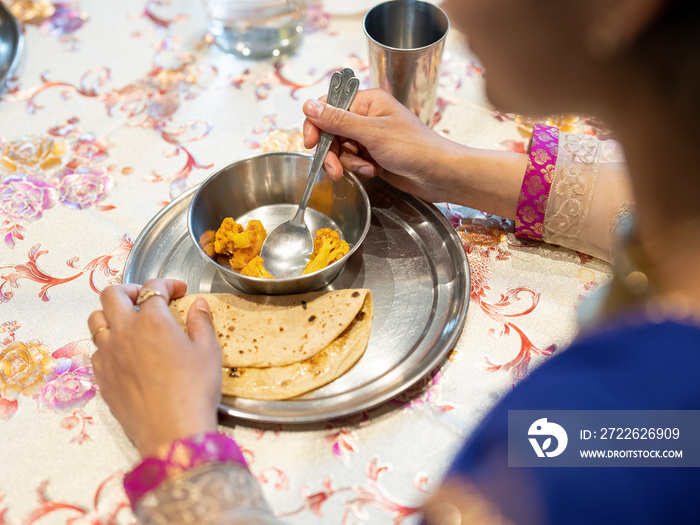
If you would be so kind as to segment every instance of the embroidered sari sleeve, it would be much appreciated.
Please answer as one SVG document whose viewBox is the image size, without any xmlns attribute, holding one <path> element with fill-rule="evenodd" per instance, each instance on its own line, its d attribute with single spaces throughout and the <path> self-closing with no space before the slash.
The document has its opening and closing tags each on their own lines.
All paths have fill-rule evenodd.
<svg viewBox="0 0 700 525">
<path fill-rule="evenodd" d="M 224 434 L 212 432 L 190 436 L 162 446 L 125 476 L 124 487 L 133 511 L 142 525 L 244 525 L 268 525 L 279 524 L 264 500 L 259 484 L 249 471 L 241 451 L 233 439 Z"/>
<path fill-rule="evenodd" d="M 608 261 L 612 260 L 613 229 L 618 215 L 633 199 L 631 187 L 619 144 L 613 141 L 600 141 L 592 136 L 562 132 L 559 139 L 557 159 L 543 223 L 543 240 L 585 253 Z"/>
<path fill-rule="evenodd" d="M 557 128 L 536 124 L 533 130 L 528 163 L 522 185 L 517 205 L 515 224 L 515 232 L 517 236 L 535 240 L 541 240 L 543 236 L 543 224 L 548 197 L 550 193 L 553 176 L 557 160 L 558 144 L 560 132 Z"/>
<path fill-rule="evenodd" d="M 190 469 L 173 478 L 168 479 L 142 497 L 135 506 L 134 512 L 141 525 L 280 525 L 280 521 L 274 516 L 265 501 L 258 483 L 251 473 L 242 465 L 233 463 L 207 463 Z"/>
</svg>

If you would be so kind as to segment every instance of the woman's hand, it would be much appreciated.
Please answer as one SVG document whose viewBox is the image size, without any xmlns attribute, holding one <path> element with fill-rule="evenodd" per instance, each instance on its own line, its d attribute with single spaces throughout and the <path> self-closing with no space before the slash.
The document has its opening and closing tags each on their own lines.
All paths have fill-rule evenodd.
<svg viewBox="0 0 700 525">
<path fill-rule="evenodd" d="M 169 301 L 186 293 L 186 284 L 177 280 L 155 279 L 147 281 L 143 288 L 157 291 L 162 295 L 153 295 L 142 303 L 137 311 L 134 306 L 142 287 L 133 283 L 107 287 L 101 294 L 102 309 L 89 315 L 88 324 L 98 350 L 93 354 L 92 361 L 94 372 L 103 398 L 142 456 L 151 455 L 159 445 L 197 433 L 217 431 L 217 407 L 221 397 L 222 373 L 222 354 L 211 321 L 211 316 L 207 302 L 199 298 L 189 310 L 187 318 L 187 334 L 179 327 L 168 308 Z"/>
<path fill-rule="evenodd" d="M 303 107 L 306 118 L 303 129 L 305 146 L 310 149 L 317 144 L 321 129 L 337 136 L 324 164 L 325 170 L 335 181 L 342 176 L 343 167 L 361 176 L 369 177 L 380 176 L 396 187 L 430 201 L 443 201 L 447 195 L 446 184 L 436 166 L 435 159 L 455 145 L 426 126 L 412 113 L 387 92 L 379 89 L 358 91 L 348 111 L 344 111 L 316 100 L 307 100 Z"/>
<path fill-rule="evenodd" d="M 467 206 L 507 218 L 514 218 L 521 185 L 528 159 L 527 155 L 500 151 L 471 148 L 449 140 L 430 129 L 390 94 L 380 89 L 358 91 L 348 111 L 344 111 L 316 100 L 307 100 L 303 107 L 306 118 L 303 129 L 305 146 L 310 149 L 317 144 L 321 130 L 334 134 L 336 138 L 324 163 L 325 170 L 335 181 L 341 177 L 344 168 L 364 177 L 380 176 L 395 187 L 431 202 L 447 202 Z"/>
</svg>

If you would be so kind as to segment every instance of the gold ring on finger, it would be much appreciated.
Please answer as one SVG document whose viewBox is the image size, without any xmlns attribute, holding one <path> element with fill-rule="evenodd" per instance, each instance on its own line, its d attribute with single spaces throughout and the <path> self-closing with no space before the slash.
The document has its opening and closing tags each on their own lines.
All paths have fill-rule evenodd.
<svg viewBox="0 0 700 525">
<path fill-rule="evenodd" d="M 142 288 L 136 300 L 135 305 L 139 306 L 146 301 L 152 297 L 157 296 L 164 296 L 160 291 L 148 288 Z"/>
<path fill-rule="evenodd" d="M 93 331 L 91 335 L 91 339 L 96 345 L 95 339 L 97 335 L 98 334 L 103 331 L 109 329 L 109 326 L 105 325 L 99 327 L 94 331 Z"/>
</svg>

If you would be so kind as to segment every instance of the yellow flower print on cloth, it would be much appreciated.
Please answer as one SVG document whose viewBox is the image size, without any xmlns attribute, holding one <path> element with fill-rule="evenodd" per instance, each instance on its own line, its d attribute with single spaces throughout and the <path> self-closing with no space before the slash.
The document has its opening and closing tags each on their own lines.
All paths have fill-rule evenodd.
<svg viewBox="0 0 700 525">
<path fill-rule="evenodd" d="M 9 2 L 8 6 L 13 15 L 17 18 L 20 23 L 25 24 L 39 25 L 45 20 L 53 15 L 56 10 L 54 5 L 47 0 L 15 0 Z"/>
<path fill-rule="evenodd" d="M 261 146 L 261 151 L 267 152 L 274 151 L 307 151 L 304 146 L 303 139 L 303 133 L 299 130 L 292 130 L 273 129 L 269 133 L 262 141 Z"/>
<path fill-rule="evenodd" d="M 534 119 L 527 117 L 516 115 L 513 120 L 517 125 L 520 132 L 524 135 L 528 137 L 532 135 L 535 125 L 539 123 L 549 127 L 554 127 L 558 129 L 562 132 L 576 133 L 582 131 L 579 129 L 580 123 L 580 117 L 573 115 L 559 115 L 548 117 L 542 122 L 538 122 Z"/>
<path fill-rule="evenodd" d="M 0 161 L 3 171 L 14 173 L 18 171 L 33 173 L 40 171 L 46 171 L 61 165 L 61 157 L 67 150 L 65 140 L 56 140 L 50 137 L 31 136 L 13 140 L 4 145 Z"/>
<path fill-rule="evenodd" d="M 51 356 L 48 348 L 44 345 L 37 341 L 22 342 L 16 340 L 0 350 L 0 397 L 12 401 L 21 395 L 26 396 L 33 396 L 39 394 L 55 367 L 55 359 Z"/>
</svg>

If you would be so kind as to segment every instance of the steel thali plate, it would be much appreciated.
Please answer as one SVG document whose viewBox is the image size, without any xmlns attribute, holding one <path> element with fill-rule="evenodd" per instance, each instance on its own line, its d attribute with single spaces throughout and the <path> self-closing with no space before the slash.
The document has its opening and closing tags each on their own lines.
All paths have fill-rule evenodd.
<svg viewBox="0 0 700 525">
<path fill-rule="evenodd" d="M 250 421 L 277 423 L 311 423 L 342 417 L 377 406 L 409 388 L 439 365 L 456 343 L 462 331 L 469 302 L 470 276 L 467 258 L 459 237 L 441 212 L 434 206 L 394 189 L 379 179 L 373 179 L 364 183 L 372 205 L 371 226 L 363 245 L 351 256 L 340 275 L 325 289 L 370 288 L 374 303 L 374 319 L 367 351 L 351 370 L 328 385 L 293 399 L 281 401 L 261 401 L 223 396 L 220 412 Z M 180 279 L 188 284 L 188 293 L 241 293 L 220 276 L 216 268 L 201 257 L 189 236 L 187 228 L 187 210 L 196 187 L 176 198 L 149 222 L 135 242 L 124 269 L 123 282 L 141 283 L 156 277 Z"/>
</svg>

